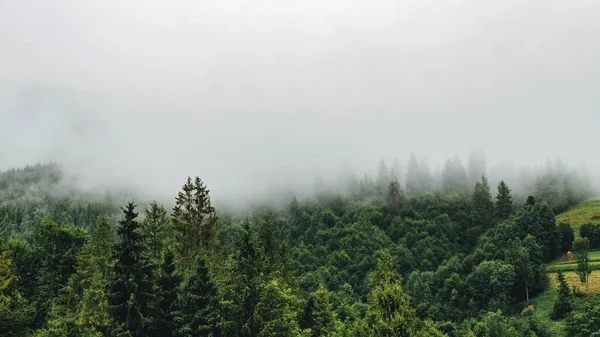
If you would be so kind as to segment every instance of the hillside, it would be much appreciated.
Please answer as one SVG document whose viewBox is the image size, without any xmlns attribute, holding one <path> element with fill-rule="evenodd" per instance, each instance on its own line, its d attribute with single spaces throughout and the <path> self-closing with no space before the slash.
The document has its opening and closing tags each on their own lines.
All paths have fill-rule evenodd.
<svg viewBox="0 0 600 337">
<path fill-rule="evenodd" d="M 577 229 L 582 225 L 586 223 L 593 222 L 600 223 L 600 200 L 590 200 L 582 203 L 570 209 L 563 213 L 559 214 L 556 218 L 557 224 L 562 222 L 570 224 L 574 228 L 577 236 Z"/>
</svg>

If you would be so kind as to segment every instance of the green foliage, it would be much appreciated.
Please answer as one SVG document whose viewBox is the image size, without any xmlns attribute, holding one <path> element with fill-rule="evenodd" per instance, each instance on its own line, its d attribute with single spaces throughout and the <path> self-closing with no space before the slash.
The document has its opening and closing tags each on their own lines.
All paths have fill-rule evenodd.
<svg viewBox="0 0 600 337">
<path fill-rule="evenodd" d="M 561 319 L 567 316 L 573 309 L 572 296 L 570 289 L 561 271 L 560 270 L 557 274 L 559 285 L 559 290 L 557 298 L 554 304 L 552 315 L 552 319 Z"/>
<path fill-rule="evenodd" d="M 580 236 L 589 239 L 589 244 L 591 249 L 595 249 L 600 248 L 600 224 L 587 223 L 582 225 L 579 229 Z"/>
<path fill-rule="evenodd" d="M 402 198 L 403 198 L 401 189 L 399 184 L 397 180 L 391 180 L 393 181 L 389 184 L 387 196 L 386 200 L 387 204 L 387 211 L 393 214 L 398 214 L 402 207 Z"/>
<path fill-rule="evenodd" d="M 574 256 L 577 266 L 576 272 L 582 284 L 586 284 L 586 290 L 588 286 L 588 280 L 589 276 L 592 272 L 592 269 L 589 263 L 589 258 L 588 254 L 589 248 L 589 240 L 586 238 L 577 238 L 574 243 Z"/>
<path fill-rule="evenodd" d="M 145 218 L 140 224 L 140 233 L 144 239 L 146 247 L 151 259 L 154 263 L 158 263 L 161 258 L 161 254 L 166 244 L 171 244 L 170 239 L 172 235 L 171 222 L 163 205 L 155 201 L 150 204 L 150 207 L 145 209 Z"/>
<path fill-rule="evenodd" d="M 207 267 L 202 258 L 197 260 L 195 269 L 190 270 L 177 290 L 177 299 L 174 304 L 173 321 L 176 330 L 174 336 L 190 337 L 193 336 L 219 336 L 219 299 L 217 294 L 217 290 L 212 280 Z M 156 336 L 168 336 L 166 335 L 156 334 Z M 171 286 L 175 283 L 171 281 Z"/>
<path fill-rule="evenodd" d="M 582 310 L 570 316 L 567 322 L 567 328 L 569 336 L 576 337 L 600 337 L 600 305 L 589 304 Z"/>
<path fill-rule="evenodd" d="M 571 250 L 574 238 L 574 230 L 569 224 L 562 222 L 558 224 L 558 229 L 561 235 L 560 252 L 562 253 L 566 253 Z"/>
<path fill-rule="evenodd" d="M 511 191 L 506 183 L 502 180 L 497 187 L 496 204 L 496 214 L 498 218 L 502 220 L 508 218 L 512 214 L 513 210 L 513 204 L 512 200 Z"/>
<path fill-rule="evenodd" d="M 115 321 L 119 326 L 119 331 L 113 334 L 125 334 L 133 336 L 143 336 L 152 322 L 147 322 L 153 297 L 153 272 L 146 257 L 144 242 L 139 232 L 139 224 L 136 219 L 138 215 L 135 211 L 135 205 L 131 202 L 122 210 L 124 218 L 119 223 L 117 229 L 118 241 L 114 248 L 116 262 L 114 268 L 113 278 L 110 283 L 109 288 L 110 303 Z"/>
<path fill-rule="evenodd" d="M 204 254 L 214 244 L 213 240 L 216 234 L 218 221 L 216 213 L 210 202 L 209 191 L 202 181 L 197 177 L 193 181 L 189 176 L 186 182 L 177 196 L 175 206 L 173 210 L 172 218 L 175 240 L 175 245 L 179 263 L 182 270 L 193 267 L 195 263 L 196 258 Z"/>
<path fill-rule="evenodd" d="M 368 298 L 368 305 L 366 315 L 363 322 L 363 327 L 367 332 L 368 335 L 389 337 L 396 336 L 431 336 L 433 332 L 438 333 L 435 329 L 424 324 L 417 316 L 415 310 L 410 307 L 410 300 L 409 296 L 405 294 L 400 284 L 401 280 L 400 276 L 394 269 L 394 264 L 392 256 L 389 251 L 383 250 L 380 255 L 377 266 L 373 272 L 369 275 L 369 286 L 370 290 Z"/>
<path fill-rule="evenodd" d="M 305 308 L 304 317 L 303 319 L 305 327 L 310 328 L 312 337 L 327 337 L 334 336 L 338 331 L 340 322 L 337 319 L 336 314 L 331 305 L 329 292 L 322 286 L 319 289 L 312 293 Z"/>
<path fill-rule="evenodd" d="M 570 317 L 580 318 L 584 296 L 566 300 L 568 293 L 562 286 L 558 298 L 552 297 L 541 318 L 536 309 L 525 309 L 521 315 L 514 314 L 525 301 L 547 289 L 545 265 L 571 246 L 573 231 L 567 224 L 556 225 L 553 210 L 581 199 L 575 178 L 566 183 L 543 177 L 536 194 L 540 202 L 513 208 L 511 190 L 501 181 L 494 204 L 486 178 L 476 182 L 486 168 L 483 160 L 469 161 L 469 177 L 458 158 L 449 161 L 441 177 L 442 191 L 433 191 L 433 180 L 425 162 L 420 163 L 411 155 L 405 196 L 397 181 L 399 164 L 388 170 L 384 163 L 375 181 L 367 176 L 360 180 L 348 176 L 340 190 L 350 194 L 340 195 L 321 187 L 319 196 L 293 199 L 288 208 L 253 206 L 248 221 L 240 223 L 239 215 L 219 209 L 220 220 L 210 202 L 209 192 L 200 179 L 188 179 L 177 198 L 171 219 L 162 205 L 150 202 L 143 221 L 138 223 L 133 203 L 126 206 L 115 237 L 113 229 L 115 201 L 111 198 L 89 200 L 79 192 L 48 196 L 61 185 L 61 175 L 43 174 L 43 168 L 0 174 L 0 227 L 11 233 L 0 245 L 7 253 L 0 256 L 0 336 L 251 336 L 451 336 L 550 336 L 548 329 L 564 323 L 548 321 L 553 301 L 556 319 L 564 316 L 569 303 L 573 305 Z M 40 199 L 27 191 L 40 189 Z M 476 183 L 470 196 L 469 183 Z"/>
</svg>

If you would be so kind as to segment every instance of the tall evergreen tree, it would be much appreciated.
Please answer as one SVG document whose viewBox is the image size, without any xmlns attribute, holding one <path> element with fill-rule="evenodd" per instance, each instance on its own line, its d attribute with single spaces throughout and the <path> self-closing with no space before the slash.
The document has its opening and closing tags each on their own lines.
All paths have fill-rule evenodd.
<svg viewBox="0 0 600 337">
<path fill-rule="evenodd" d="M 220 336 L 219 321 L 219 302 L 216 288 L 212 280 L 203 258 L 199 258 L 196 263 L 196 267 L 188 272 L 185 279 L 178 290 L 178 298 L 175 304 L 175 310 L 173 314 L 173 318 L 176 328 L 175 336 L 188 337 Z"/>
<path fill-rule="evenodd" d="M 114 276 L 109 288 L 110 292 L 110 302 L 116 322 L 120 325 L 121 330 L 114 334 L 129 334 L 134 337 L 146 336 L 146 330 L 150 325 L 148 321 L 153 295 L 152 277 L 153 271 L 150 267 L 146 257 L 144 243 L 139 231 L 139 224 L 136 219 L 138 215 L 135 211 L 135 204 L 131 202 L 123 209 L 124 219 L 120 221 L 117 228 L 118 242 L 114 247 L 116 263 L 114 269 Z"/>
<path fill-rule="evenodd" d="M 400 185 L 397 180 L 391 180 L 393 181 L 389 184 L 387 196 L 387 209 L 390 213 L 394 214 L 398 214 L 402 207 L 402 193 Z"/>
<path fill-rule="evenodd" d="M 491 194 L 489 185 L 486 177 L 482 175 L 481 182 L 476 183 L 473 194 L 472 199 L 475 216 L 476 223 L 484 228 L 489 228 L 492 219 L 494 214 L 494 207 Z"/>
<path fill-rule="evenodd" d="M 36 332 L 35 337 L 49 336 L 80 336 L 101 337 L 109 334 L 114 324 L 110 314 L 105 280 L 101 273 L 99 266 L 93 256 L 91 245 L 86 245 L 77 256 L 77 271 L 70 277 L 66 286 L 61 290 L 60 294 L 53 304 L 46 326 Z"/>
<path fill-rule="evenodd" d="M 178 258 L 180 266 L 184 269 L 193 267 L 198 256 L 203 255 L 212 244 L 216 234 L 218 221 L 216 213 L 210 202 L 209 191 L 200 178 L 196 177 L 194 181 L 188 177 L 187 181 L 178 195 L 172 216 L 175 238 L 175 246 L 177 250 Z"/>
<path fill-rule="evenodd" d="M 236 248 L 230 264 L 229 277 L 226 293 L 226 306 L 225 311 L 227 312 L 229 325 L 228 330 L 230 335 L 234 335 L 242 337 L 247 336 L 256 337 L 260 330 L 259 318 L 256 312 L 256 307 L 260 299 L 261 284 L 264 282 L 263 263 L 264 258 L 259 247 L 258 239 L 254 231 L 250 228 L 250 223 L 247 221 L 242 224 L 240 233 L 236 240 Z"/>
<path fill-rule="evenodd" d="M 170 220 L 163 205 L 155 201 L 150 204 L 150 207 L 145 209 L 145 217 L 140 226 L 140 232 L 146 242 L 146 245 L 151 258 L 155 263 L 160 261 L 161 257 L 161 253 L 165 244 L 167 244 L 170 237 Z"/>
<path fill-rule="evenodd" d="M 321 285 L 318 290 L 312 293 L 305 309 L 303 321 L 305 321 L 306 327 L 311 329 L 311 337 L 326 337 L 333 336 L 337 333 L 339 322 L 334 311 L 331 306 L 329 292 Z"/>
<path fill-rule="evenodd" d="M 370 292 L 368 298 L 368 306 L 364 322 L 364 324 L 369 336 L 395 337 L 396 336 L 429 336 L 440 335 L 437 331 L 428 329 L 417 316 L 415 310 L 410 307 L 410 300 L 409 295 L 405 294 L 401 286 L 401 277 L 394 269 L 394 264 L 393 259 L 389 251 L 382 251 L 376 267 L 369 277 L 369 286 Z"/>
<path fill-rule="evenodd" d="M 552 319 L 561 319 L 565 317 L 572 311 L 573 307 L 572 298 L 570 289 L 562 272 L 563 271 L 558 270 L 557 276 L 559 283 L 559 289 L 558 296 L 554 303 L 552 315 Z"/>
<path fill-rule="evenodd" d="M 108 277 L 109 271 L 111 271 L 114 266 L 114 255 L 113 250 L 115 243 L 115 234 L 111 226 L 106 219 L 102 217 L 95 228 L 91 230 L 90 246 L 91 254 L 103 277 Z"/>
<path fill-rule="evenodd" d="M 158 277 L 155 286 L 155 294 L 154 303 L 152 307 L 154 320 L 148 336 L 151 337 L 170 337 L 175 336 L 176 332 L 175 315 L 176 305 L 178 298 L 178 288 L 181 282 L 181 278 L 175 271 L 174 256 L 172 252 L 167 250 L 164 255 L 160 268 Z M 184 293 L 183 296 L 191 296 L 191 293 Z"/>
<path fill-rule="evenodd" d="M 497 187 L 496 204 L 496 214 L 498 218 L 502 220 L 508 218 L 512 213 L 513 209 L 511 191 L 505 182 L 502 180 Z"/>
</svg>

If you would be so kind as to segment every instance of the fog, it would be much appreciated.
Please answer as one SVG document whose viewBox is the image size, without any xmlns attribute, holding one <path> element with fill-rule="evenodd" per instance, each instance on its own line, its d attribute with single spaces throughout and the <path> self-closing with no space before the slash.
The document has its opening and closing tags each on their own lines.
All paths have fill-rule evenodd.
<svg viewBox="0 0 600 337">
<path fill-rule="evenodd" d="M 599 123 L 600 45 L 596 41 L 600 32 L 599 1 L 430 1 L 339 0 L 321 1 L 193 1 L 189 0 L 149 1 L 55 1 L 0 1 L 0 170 L 42 161 L 58 161 L 90 184 L 132 186 L 154 195 L 175 193 L 188 175 L 200 175 L 218 198 L 258 195 L 268 188 L 311 183 L 316 175 L 333 177 L 347 165 L 359 172 L 375 173 L 380 158 L 407 162 L 411 151 L 426 157 L 433 170 L 442 166 L 446 158 L 460 155 L 464 160 L 471 149 L 484 149 L 488 163 L 507 165 L 541 165 L 549 158 L 561 158 L 568 165 L 594 167 L 599 164 L 594 148 L 600 141 Z"/>
</svg>

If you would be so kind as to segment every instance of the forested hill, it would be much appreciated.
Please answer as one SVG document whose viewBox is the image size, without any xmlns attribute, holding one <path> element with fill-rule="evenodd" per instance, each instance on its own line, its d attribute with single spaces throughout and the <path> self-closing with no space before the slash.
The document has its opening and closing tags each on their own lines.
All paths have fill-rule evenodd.
<svg viewBox="0 0 600 337">
<path fill-rule="evenodd" d="M 290 200 L 286 207 L 261 207 L 239 217 L 212 206 L 208 188 L 199 178 L 187 180 L 175 198 L 172 211 L 155 202 L 145 208 L 110 197 L 100 197 L 68 187 L 58 165 L 40 165 L 5 172 L 0 175 L 0 217 L 3 229 L 0 250 L 0 336 L 429 336 L 556 336 L 524 303 L 549 287 L 545 266 L 570 249 L 573 236 L 568 224 L 557 227 L 554 214 L 589 197 L 588 182 L 562 171 L 547 172 L 535 178 L 526 197 L 513 195 L 511 185 L 503 181 L 492 187 L 485 176 L 470 185 L 466 174 L 450 164 L 438 183 L 417 171 L 401 185 L 392 170 L 381 170 L 375 179 L 350 180 L 343 190 L 321 190 L 312 197 Z M 572 336 L 588 336 L 600 327 L 591 325 L 584 330 L 570 329 Z"/>
<path fill-rule="evenodd" d="M 0 223 L 3 229 L 16 234 L 22 234 L 29 231 L 37 223 L 46 218 L 61 223 L 89 228 L 98 221 L 98 217 L 102 216 L 111 219 L 118 215 L 119 208 L 118 204 L 125 196 L 114 193 L 104 192 L 93 193 L 79 188 L 72 179 L 67 179 L 60 165 L 53 163 L 48 164 L 39 164 L 22 168 L 13 169 L 0 173 Z"/>
</svg>

